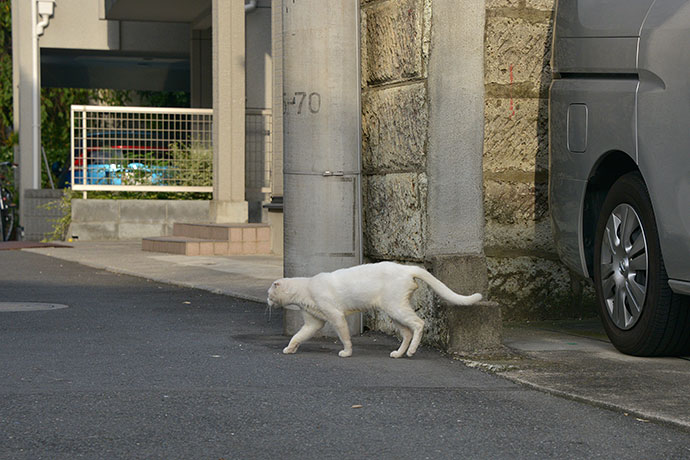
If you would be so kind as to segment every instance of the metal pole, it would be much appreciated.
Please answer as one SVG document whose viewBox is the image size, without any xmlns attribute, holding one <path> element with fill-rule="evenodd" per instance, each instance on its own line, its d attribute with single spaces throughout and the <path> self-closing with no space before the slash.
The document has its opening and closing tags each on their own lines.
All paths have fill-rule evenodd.
<svg viewBox="0 0 690 460">
<path fill-rule="evenodd" d="M 82 185 L 90 185 L 88 179 L 88 156 L 87 133 L 87 111 L 85 106 L 82 110 L 82 137 L 81 141 L 82 171 Z M 84 199 L 86 199 L 86 191 L 84 191 Z"/>
<path fill-rule="evenodd" d="M 359 8 L 359 0 L 282 0 L 283 25 L 282 36 L 283 46 L 284 203 L 285 247 L 284 269 L 286 276 L 311 276 L 318 273 L 356 265 L 362 262 L 361 237 L 361 134 Z M 286 311 L 284 327 L 286 333 L 291 334 L 301 326 L 301 317 L 298 312 Z M 350 315 L 351 333 L 361 333 L 361 315 Z"/>
<path fill-rule="evenodd" d="M 45 150 L 41 145 L 41 149 L 42 155 L 48 176 L 51 187 L 51 189 L 55 189 L 55 185 L 53 179 L 51 169 L 45 151 Z"/>
<path fill-rule="evenodd" d="M 39 155 L 40 131 L 40 85 L 39 62 L 39 37 L 37 33 L 37 0 L 31 0 L 32 41 L 32 171 L 30 188 L 35 189 L 39 189 L 41 185 L 40 176 L 41 165 Z"/>
<path fill-rule="evenodd" d="M 75 111 L 74 106 L 70 106 L 70 111 L 70 161 L 69 167 L 70 173 L 70 187 L 74 186 L 75 166 Z"/>
<path fill-rule="evenodd" d="M 32 42 L 32 155 L 32 163 L 31 188 L 36 189 L 41 189 L 41 169 L 40 146 L 40 116 L 41 112 L 40 99 L 40 61 L 39 38 L 43 33 L 49 22 L 50 18 L 53 14 L 55 4 L 54 0 L 31 0 Z M 37 21 L 40 15 L 40 22 Z"/>
</svg>

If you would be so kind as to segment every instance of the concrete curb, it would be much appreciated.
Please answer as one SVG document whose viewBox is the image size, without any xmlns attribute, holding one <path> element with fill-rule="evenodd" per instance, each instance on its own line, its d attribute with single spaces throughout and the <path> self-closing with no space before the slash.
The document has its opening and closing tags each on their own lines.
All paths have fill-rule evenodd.
<svg viewBox="0 0 690 460">
<path fill-rule="evenodd" d="M 534 383 L 527 380 L 498 371 L 493 373 L 515 383 L 549 394 L 578 402 L 585 403 L 597 407 L 621 413 L 625 416 L 635 417 L 641 423 L 653 422 L 668 425 L 688 431 L 690 431 L 690 423 L 676 418 L 648 412 L 604 401 L 589 397 L 578 395 L 574 393 L 556 389 Z"/>
</svg>

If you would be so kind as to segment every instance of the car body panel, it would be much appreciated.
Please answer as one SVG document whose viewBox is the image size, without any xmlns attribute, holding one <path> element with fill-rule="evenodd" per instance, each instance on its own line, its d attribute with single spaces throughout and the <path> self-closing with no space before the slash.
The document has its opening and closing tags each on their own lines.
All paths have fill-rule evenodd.
<svg viewBox="0 0 690 460">
<path fill-rule="evenodd" d="M 690 277 L 690 2 L 686 0 L 665 0 L 656 2 L 649 14 L 641 35 L 639 66 L 641 85 L 638 98 L 638 117 L 640 156 L 639 165 L 648 187 L 655 212 L 665 266 L 670 278 L 689 281 Z"/>
<path fill-rule="evenodd" d="M 635 37 L 639 36 L 644 19 L 655 0 L 560 0 L 557 7 L 558 21 L 558 37 L 576 37 L 580 38 L 595 37 Z"/>
<path fill-rule="evenodd" d="M 549 133 L 550 143 L 549 198 L 552 224 L 557 251 L 565 264 L 576 272 L 589 277 L 585 255 L 583 219 L 587 187 L 602 160 L 613 152 L 626 155 L 636 164 L 647 186 L 654 209 L 664 259 L 669 278 L 690 282 L 690 113 L 690 52 L 690 0 L 560 0 L 557 5 L 552 64 L 554 76 L 549 95 Z"/>
<path fill-rule="evenodd" d="M 581 74 L 590 73 L 592 69 L 597 69 L 598 74 L 635 74 L 637 65 L 639 38 L 635 37 L 590 37 L 586 38 L 564 37 L 558 37 L 554 45 L 555 51 L 552 65 L 554 71 L 563 74 Z"/>
<path fill-rule="evenodd" d="M 550 206 L 556 246 L 559 256 L 568 267 L 585 276 L 589 276 L 584 258 L 582 217 L 587 182 L 595 166 L 602 157 L 601 153 L 617 151 L 626 153 L 633 159 L 637 158 L 636 105 L 637 80 L 629 79 L 602 78 L 598 79 L 576 79 L 554 79 L 551 88 L 550 113 L 550 143 L 552 152 L 559 152 L 550 156 Z M 572 125 L 568 111 L 574 104 L 587 106 L 586 147 L 584 152 L 574 152 L 570 150 Z"/>
</svg>

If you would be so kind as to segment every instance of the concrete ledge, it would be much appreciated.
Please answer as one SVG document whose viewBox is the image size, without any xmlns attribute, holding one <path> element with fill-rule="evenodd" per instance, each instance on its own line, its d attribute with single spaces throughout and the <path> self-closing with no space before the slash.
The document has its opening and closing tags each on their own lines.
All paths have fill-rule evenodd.
<svg viewBox="0 0 690 460">
<path fill-rule="evenodd" d="M 442 255 L 431 256 L 428 260 L 431 264 L 431 270 L 434 275 L 455 292 L 467 295 L 478 292 L 486 298 L 488 291 L 488 278 L 486 257 L 482 254 L 457 254 L 459 255 L 447 254 Z"/>
<path fill-rule="evenodd" d="M 498 303 L 489 301 L 482 301 L 476 304 L 468 306 L 446 306 L 449 336 L 448 353 L 465 354 L 474 354 L 480 352 L 499 349 L 502 347 L 502 328 L 501 309 Z"/>
<path fill-rule="evenodd" d="M 76 237 L 83 241 L 98 240 L 132 240 L 152 236 L 166 236 L 172 233 L 174 222 L 182 216 L 188 221 L 194 219 L 209 222 L 210 202 L 205 200 L 110 200 L 92 199 L 88 200 L 74 199 L 72 203 L 72 222 L 67 236 Z"/>
</svg>

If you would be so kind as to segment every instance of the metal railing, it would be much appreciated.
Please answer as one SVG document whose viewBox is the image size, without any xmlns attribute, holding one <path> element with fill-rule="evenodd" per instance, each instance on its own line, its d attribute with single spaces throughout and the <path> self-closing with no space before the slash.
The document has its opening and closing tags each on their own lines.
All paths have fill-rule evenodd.
<svg viewBox="0 0 690 460">
<path fill-rule="evenodd" d="M 93 106 L 73 105 L 71 109 L 71 159 L 72 173 L 71 182 L 73 190 L 86 191 L 100 190 L 182 192 L 213 192 L 213 154 L 212 133 L 213 109 L 191 109 Z"/>
<path fill-rule="evenodd" d="M 212 133 L 213 109 L 192 109 L 95 106 L 73 105 L 71 109 L 71 155 L 72 175 L 71 182 L 73 190 L 86 192 L 99 190 L 185 192 L 213 192 L 213 152 Z M 272 168 L 272 110 L 247 109 L 245 119 L 245 179 L 246 199 L 250 201 L 263 201 L 271 190 Z"/>
<path fill-rule="evenodd" d="M 267 194 L 271 192 L 272 167 L 272 115 L 271 110 L 251 109 L 246 109 L 245 122 L 245 178 L 246 200 L 251 201 L 264 201 Z"/>
</svg>

